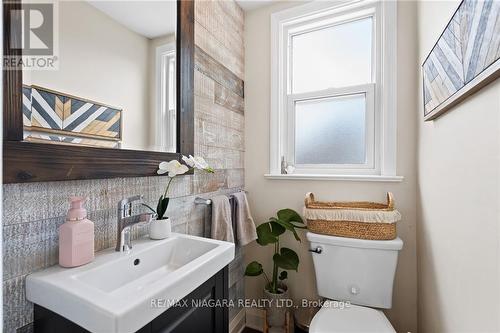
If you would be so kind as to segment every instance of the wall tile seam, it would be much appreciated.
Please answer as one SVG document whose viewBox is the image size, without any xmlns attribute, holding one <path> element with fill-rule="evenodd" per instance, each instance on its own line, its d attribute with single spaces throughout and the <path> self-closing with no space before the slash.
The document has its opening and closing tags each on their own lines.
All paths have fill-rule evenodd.
<svg viewBox="0 0 500 333">
<path fill-rule="evenodd" d="M 242 60 L 244 56 L 244 43 L 242 39 L 235 34 L 225 34 L 222 36 L 216 37 L 217 31 L 208 27 L 201 21 L 199 20 L 195 22 L 195 43 L 205 45 L 212 48 L 212 51 L 217 52 L 217 57 L 225 58 L 235 66 L 235 69 L 240 70 L 245 66 Z"/>
<path fill-rule="evenodd" d="M 195 27 L 197 23 L 206 30 L 205 31 L 211 35 L 211 39 L 221 44 L 226 50 L 244 54 L 244 24 L 241 25 L 237 24 L 232 24 L 232 28 L 229 34 L 223 30 L 222 35 L 218 36 L 217 37 L 213 30 L 205 24 L 204 19 L 203 21 L 199 19 L 195 18 Z M 233 48 L 229 49 L 225 46 L 226 42 Z M 230 23 L 228 19 L 225 23 Z M 234 57 L 237 59 L 240 57 Z"/>
<path fill-rule="evenodd" d="M 228 133 L 238 132 L 235 134 L 242 134 L 244 138 L 244 132 L 245 134 L 244 128 L 239 128 L 227 126 L 223 124 L 213 121 L 212 120 L 200 117 L 196 117 L 195 120 L 196 125 L 200 125 L 206 123 L 210 125 L 214 125 L 216 127 L 221 130 L 226 130 L 227 134 Z M 204 139 L 204 136 L 200 135 L 196 136 L 195 137 L 195 141 Z M 238 114 L 240 114 L 235 111 L 229 110 L 231 109 L 223 108 L 226 110 Z M 233 142 L 227 142 L 230 144 Z"/>
<path fill-rule="evenodd" d="M 243 74 L 244 70 L 244 54 L 233 50 L 227 47 L 226 44 L 214 38 L 213 45 L 216 49 L 224 49 L 218 52 L 213 50 L 214 49 L 209 50 L 205 49 L 211 46 L 205 44 L 197 43 L 196 46 L 204 50 L 208 54 L 220 63 L 225 62 L 230 62 L 231 71 L 237 76 L 241 79 L 241 75 Z M 204 29 L 207 34 L 211 34 L 213 37 L 213 34 L 205 28 L 202 24 L 198 23 L 200 27 Z M 235 73 L 236 70 L 239 73 Z M 230 45 L 231 47 L 234 45 Z"/>
<path fill-rule="evenodd" d="M 228 112 L 233 112 L 230 114 L 235 114 L 244 118 L 245 114 L 245 112 L 239 112 L 233 109 L 226 107 L 223 105 L 216 102 L 214 96 L 207 96 L 206 94 L 200 93 L 194 93 L 195 97 L 201 98 L 204 99 L 209 99 L 209 101 L 199 101 L 202 102 L 206 102 L 210 103 L 217 108 L 221 109 Z M 198 118 L 200 113 L 203 113 L 210 114 L 208 113 L 195 108 L 195 119 Z M 221 85 L 204 73 L 200 71 L 197 72 L 203 75 L 208 79 L 212 81 L 216 84 Z M 240 97 L 243 100 L 244 102 L 244 98 Z M 226 89 L 228 88 L 223 87 Z"/>
<path fill-rule="evenodd" d="M 223 149 L 230 152 L 240 152 L 244 153 L 246 151 L 245 148 L 236 148 L 218 145 L 210 144 L 208 144 L 201 142 L 194 141 L 196 145 L 213 148 Z M 220 170 L 227 170 L 232 168 L 227 168 L 225 169 L 217 169 Z M 211 158 L 209 157 L 203 157 L 206 158 Z"/>
<path fill-rule="evenodd" d="M 243 134 L 245 133 L 244 128 L 239 128 L 235 126 L 231 126 L 219 125 L 221 124 L 213 121 L 207 120 L 205 119 L 207 118 L 201 118 L 201 117 L 196 120 L 198 121 L 209 122 L 209 123 L 218 125 L 223 126 L 223 127 L 228 129 L 237 131 Z M 241 114 L 237 112 L 227 109 L 224 110 L 230 111 L 236 114 Z M 204 113 L 206 112 L 199 111 L 199 113 Z M 196 141 L 196 138 L 195 139 Z"/>
<path fill-rule="evenodd" d="M 225 15 L 226 21 L 231 21 L 233 24 L 242 28 L 244 27 L 244 12 L 242 8 L 236 3 L 231 1 L 214 1 L 213 3 L 216 7 L 211 9 L 217 12 L 222 12 L 227 15 Z M 230 5 L 233 8 L 229 8 Z M 238 31 L 244 31 L 242 29 Z M 198 10 L 200 8 L 195 8 Z"/>
<path fill-rule="evenodd" d="M 218 63 L 230 72 L 241 81 L 244 81 L 244 69 L 242 69 L 242 74 L 241 76 L 236 73 L 232 70 L 227 67 L 205 49 L 201 46 L 197 44 L 194 45 L 204 52 L 213 59 L 214 59 L 214 61 Z M 201 72 L 195 65 L 195 69 L 199 72 L 203 74 L 205 73 Z M 227 88 L 230 90 L 232 89 Z M 244 98 L 244 96 L 241 97 Z M 195 63 L 196 65 L 196 60 Z"/>
<path fill-rule="evenodd" d="M 234 126 L 229 126 L 221 122 L 216 122 L 205 116 L 218 116 L 211 112 L 206 112 L 204 107 L 200 107 L 195 110 L 195 120 L 200 121 L 207 121 L 230 129 L 234 129 L 244 133 L 244 127 Z M 199 101 L 198 103 L 206 102 L 211 103 L 209 106 L 220 109 L 215 112 L 225 112 L 227 117 L 233 117 L 240 118 L 236 121 L 240 121 L 243 126 L 244 123 L 245 114 L 223 106 L 215 102 L 211 101 L 207 102 L 208 101 Z M 216 120 L 228 121 L 234 119 L 218 119 Z M 201 98 L 207 98 L 204 96 L 195 96 Z M 210 111 L 214 111 L 211 108 Z"/>
<path fill-rule="evenodd" d="M 241 78 L 237 77 L 234 73 L 222 64 L 221 63 L 217 61 L 209 55 L 202 49 L 200 47 L 200 51 L 205 53 L 206 55 L 207 56 L 213 59 L 215 63 L 216 63 L 232 75 L 234 75 L 235 80 L 241 81 L 242 87 L 241 92 L 243 95 L 239 95 L 238 91 L 237 91 L 226 85 L 224 83 L 217 80 L 212 76 L 210 74 L 208 71 L 204 70 L 203 64 L 200 62 L 196 62 L 195 65 L 195 69 L 197 73 L 203 75 L 207 77 L 215 83 L 220 85 L 244 99 L 244 82 Z M 214 98 L 214 104 L 216 104 L 215 101 L 215 95 Z"/>
</svg>

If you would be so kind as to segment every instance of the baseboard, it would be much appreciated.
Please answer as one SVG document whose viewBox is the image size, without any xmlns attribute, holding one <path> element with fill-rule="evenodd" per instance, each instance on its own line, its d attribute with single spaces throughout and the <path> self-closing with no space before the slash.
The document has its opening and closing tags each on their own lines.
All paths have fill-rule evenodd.
<svg viewBox="0 0 500 333">
<path fill-rule="evenodd" d="M 245 309 L 242 309 L 231 321 L 229 325 L 229 332 L 232 333 L 241 333 L 245 327 L 246 323 L 246 318 Z"/>
<path fill-rule="evenodd" d="M 263 331 L 264 323 L 264 318 L 265 314 L 264 310 L 259 309 L 255 308 L 247 308 L 246 311 L 246 326 L 253 329 L 261 332 Z"/>
</svg>

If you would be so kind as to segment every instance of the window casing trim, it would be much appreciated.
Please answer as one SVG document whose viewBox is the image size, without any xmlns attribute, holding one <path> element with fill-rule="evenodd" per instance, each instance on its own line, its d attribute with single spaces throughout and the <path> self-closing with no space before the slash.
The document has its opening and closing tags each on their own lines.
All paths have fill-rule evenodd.
<svg viewBox="0 0 500 333">
<path fill-rule="evenodd" d="M 169 79 L 165 74 L 172 74 L 165 67 L 170 65 L 164 61 L 164 57 L 173 58 L 174 63 L 176 59 L 175 57 L 176 47 L 175 42 L 171 42 L 156 47 L 156 64 L 155 68 L 156 84 L 156 96 L 155 119 L 156 126 L 155 127 L 155 146 L 162 151 L 175 151 L 176 147 L 176 117 L 175 110 L 169 110 L 169 93 L 172 88 L 174 89 L 174 100 L 175 98 L 175 77 L 173 83 L 174 87 L 171 87 L 171 83 Z"/>
<path fill-rule="evenodd" d="M 397 46 L 396 41 L 396 3 L 391 1 L 368 1 L 338 1 L 334 3 L 314 2 L 288 9 L 271 15 L 271 104 L 270 127 L 270 175 L 281 175 L 281 157 L 289 154 L 288 149 L 290 138 L 283 138 L 282 133 L 286 133 L 287 125 L 286 112 L 283 112 L 289 104 L 290 81 L 287 77 L 289 61 L 283 61 L 288 45 L 289 31 L 297 32 L 297 25 L 313 19 L 323 22 L 333 15 L 338 19 L 330 18 L 333 25 L 370 16 L 374 16 L 373 51 L 375 64 L 372 68 L 373 81 L 377 83 L 374 90 L 375 108 L 375 117 L 374 121 L 376 134 L 374 140 L 374 157 L 371 169 L 363 168 L 331 168 L 327 170 L 322 168 L 302 170 L 297 170 L 305 173 L 366 174 L 396 176 L 396 82 L 397 76 L 395 68 Z"/>
</svg>

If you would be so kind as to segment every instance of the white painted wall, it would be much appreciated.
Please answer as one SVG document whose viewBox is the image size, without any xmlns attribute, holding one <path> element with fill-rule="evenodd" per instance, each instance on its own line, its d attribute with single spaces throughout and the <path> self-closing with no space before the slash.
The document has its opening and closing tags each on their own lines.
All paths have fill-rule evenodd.
<svg viewBox="0 0 500 333">
<path fill-rule="evenodd" d="M 400 254 L 395 286 L 393 308 L 387 312 L 391 321 L 398 331 L 407 332 L 417 332 L 417 286 L 415 226 L 416 222 L 416 159 L 417 79 L 416 6 L 416 2 L 406 2 L 398 4 L 398 104 L 398 144 L 397 172 L 406 178 L 402 183 L 384 183 L 329 181 L 268 180 L 262 176 L 268 172 L 269 162 L 270 68 L 270 14 L 290 6 L 297 5 L 297 2 L 284 2 L 247 12 L 245 19 L 245 57 L 246 61 L 245 88 L 245 116 L 246 128 L 245 183 L 248 190 L 251 208 L 257 223 L 263 222 L 281 208 L 289 207 L 301 212 L 305 193 L 312 190 L 318 198 L 326 200 L 366 200 L 385 201 L 385 191 L 393 191 L 397 201 L 397 207 L 403 215 L 403 220 L 398 227 L 398 232 L 404 243 L 404 248 Z M 315 278 L 311 256 L 307 251 L 308 245 L 304 234 L 302 243 L 298 243 L 288 236 L 283 244 L 296 250 L 301 260 L 298 273 L 290 272 L 288 283 L 294 298 L 316 298 Z M 271 265 L 271 248 L 262 248 L 254 243 L 247 248 L 245 261 L 260 260 L 269 271 Z M 261 297 L 264 283 L 260 278 L 246 278 L 246 297 Z"/>
<path fill-rule="evenodd" d="M 84 1 L 59 1 L 59 71 L 34 71 L 24 73 L 24 83 L 33 84 L 110 105 L 123 108 L 123 147 L 131 149 L 146 149 L 149 145 L 149 133 L 150 114 L 148 88 L 149 90 L 149 39 L 131 31 Z"/>
<path fill-rule="evenodd" d="M 424 122 L 419 116 L 418 167 L 419 188 L 418 199 L 418 271 L 419 331 L 424 332 L 500 332 L 500 310 L 499 203 L 500 89 L 500 82 L 497 80 L 433 122 Z M 461 1 L 421 1 L 418 6 L 419 64 L 423 62 Z M 422 109 L 420 85 L 418 91 L 420 114 Z"/>
</svg>

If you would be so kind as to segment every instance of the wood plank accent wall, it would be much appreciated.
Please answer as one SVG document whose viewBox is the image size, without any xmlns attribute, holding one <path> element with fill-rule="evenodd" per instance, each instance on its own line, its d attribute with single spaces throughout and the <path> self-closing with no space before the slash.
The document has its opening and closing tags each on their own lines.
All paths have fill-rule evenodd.
<svg viewBox="0 0 500 333">
<path fill-rule="evenodd" d="M 196 1 L 195 12 L 195 44 L 215 59 L 218 63 L 222 64 L 239 78 L 244 79 L 244 13 L 240 7 L 233 1 Z"/>
<path fill-rule="evenodd" d="M 215 103 L 232 110 L 238 112 L 242 114 L 244 113 L 244 98 L 236 93 L 232 91 L 217 83 L 216 83 L 214 87 L 215 89 L 214 93 Z"/>
<path fill-rule="evenodd" d="M 233 1 L 195 1 L 195 69 L 194 73 L 195 145 L 195 153 L 206 158 L 208 162 L 217 168 L 225 170 L 225 177 L 203 176 L 207 189 L 214 190 L 220 186 L 233 187 L 235 181 L 243 184 L 244 180 L 244 44 L 243 36 L 244 22 L 244 14 L 240 7 Z M 236 257 L 231 266 L 229 282 L 230 286 L 229 293 L 231 299 L 244 298 L 244 271 L 243 248 L 237 247 Z M 234 318 L 240 309 L 230 307 L 229 320 Z"/>
<path fill-rule="evenodd" d="M 211 56 L 202 49 L 196 45 L 195 52 L 195 69 L 199 71 L 213 80 L 224 87 L 232 91 L 239 96 L 243 98 L 244 94 L 243 80 L 238 77 L 222 64 L 218 62 Z"/>
</svg>

